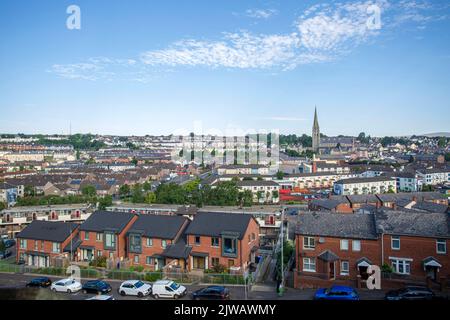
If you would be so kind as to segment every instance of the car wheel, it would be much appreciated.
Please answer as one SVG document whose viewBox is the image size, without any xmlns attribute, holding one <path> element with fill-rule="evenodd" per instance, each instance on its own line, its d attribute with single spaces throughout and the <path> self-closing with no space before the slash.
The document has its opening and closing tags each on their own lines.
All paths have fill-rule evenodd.
<svg viewBox="0 0 450 320">
<path fill-rule="evenodd" d="M 126 295 L 124 291 L 120 291 L 120 295 L 123 296 L 125 296 Z"/>
<path fill-rule="evenodd" d="M 179 295 L 174 295 L 174 299 L 176 300 L 179 299 Z"/>
<path fill-rule="evenodd" d="M 142 298 L 144 296 L 142 292 L 138 292 L 137 296 L 140 298 Z"/>
<path fill-rule="evenodd" d="M 72 292 L 70 288 L 69 290 L 68 288 L 67 293 L 71 294 Z"/>
<path fill-rule="evenodd" d="M 158 294 L 154 294 L 153 296 L 155 299 L 159 299 L 159 295 Z"/>
<path fill-rule="evenodd" d="M 85 290 L 81 291 L 85 294 L 87 294 L 87 290 Z"/>
<path fill-rule="evenodd" d="M 56 293 L 57 289 L 56 291 L 56 288 L 55 288 L 51 289 L 51 290 Z"/>
</svg>

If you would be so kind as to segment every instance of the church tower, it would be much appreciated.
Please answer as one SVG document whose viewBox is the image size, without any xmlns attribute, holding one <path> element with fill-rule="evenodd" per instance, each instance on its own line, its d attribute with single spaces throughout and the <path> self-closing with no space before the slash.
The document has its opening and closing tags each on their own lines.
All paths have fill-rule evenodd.
<svg viewBox="0 0 450 320">
<path fill-rule="evenodd" d="M 317 154 L 319 153 L 320 141 L 320 129 L 318 121 L 317 110 L 317 108 L 315 108 L 314 121 L 312 132 L 312 146 L 313 152 Z"/>
</svg>

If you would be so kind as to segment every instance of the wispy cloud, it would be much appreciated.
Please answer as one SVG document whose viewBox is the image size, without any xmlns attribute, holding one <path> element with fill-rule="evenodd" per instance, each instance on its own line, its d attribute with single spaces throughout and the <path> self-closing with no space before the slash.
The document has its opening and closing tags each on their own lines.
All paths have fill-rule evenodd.
<svg viewBox="0 0 450 320">
<path fill-rule="evenodd" d="M 64 78 L 89 80 L 114 79 L 119 74 L 129 80 L 145 82 L 160 70 L 174 69 L 178 67 L 193 67 L 243 69 L 259 69 L 275 71 L 289 70 L 305 64 L 322 63 L 338 59 L 350 53 L 359 46 L 378 37 L 385 27 L 394 28 L 410 22 L 420 29 L 424 29 L 428 23 L 447 17 L 442 14 L 436 15 L 438 8 L 429 1 L 409 1 L 391 2 L 387 0 L 361 1 L 327 3 L 317 4 L 306 9 L 292 24 L 292 29 L 284 33 L 260 34 L 245 30 L 234 32 L 225 32 L 214 40 L 183 39 L 170 44 L 164 48 L 142 52 L 132 59 L 90 58 L 86 62 L 71 64 L 54 64 L 50 71 Z M 380 9 L 382 16 L 382 30 L 368 28 L 367 22 L 373 14 L 368 8 L 375 5 Z M 272 9 L 248 9 L 246 15 L 260 19 L 266 19 L 279 12 Z"/>
<path fill-rule="evenodd" d="M 249 9 L 245 11 L 245 16 L 252 18 L 259 19 L 267 19 L 273 16 L 278 14 L 278 10 L 274 9 Z"/>
</svg>

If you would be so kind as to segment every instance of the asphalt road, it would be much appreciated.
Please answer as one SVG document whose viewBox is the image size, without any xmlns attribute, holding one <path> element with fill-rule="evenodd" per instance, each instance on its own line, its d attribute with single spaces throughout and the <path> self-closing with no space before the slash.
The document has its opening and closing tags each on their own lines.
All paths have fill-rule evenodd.
<svg viewBox="0 0 450 320">
<path fill-rule="evenodd" d="M 63 293 L 54 293 L 48 289 L 34 289 L 24 290 L 25 286 L 31 279 L 39 277 L 35 275 L 19 274 L 0 273 L 0 300 L 5 299 L 2 296 L 2 290 L 6 295 L 4 288 L 16 288 L 18 293 L 17 299 L 44 300 L 85 300 L 94 296 L 94 294 L 87 294 L 80 292 L 71 294 Z M 283 296 L 279 298 L 274 289 L 270 288 L 256 289 L 246 293 L 244 287 L 240 286 L 226 286 L 230 291 L 231 300 L 245 300 L 246 296 L 248 300 L 313 300 L 315 289 L 308 289 L 300 290 L 287 288 Z M 105 280 L 111 285 L 112 289 L 110 295 L 113 295 L 116 300 L 156 300 L 151 296 L 140 298 L 129 296 L 123 297 L 117 291 L 122 281 L 112 280 Z M 379 291 L 360 290 L 359 293 L 362 300 L 383 300 L 385 292 Z M 205 286 L 193 285 L 187 285 L 188 294 L 179 300 L 187 300 L 191 299 L 190 294 L 191 293 Z M 60 277 L 49 277 L 53 281 L 60 279 Z M 88 280 L 82 280 L 83 283 Z"/>
</svg>

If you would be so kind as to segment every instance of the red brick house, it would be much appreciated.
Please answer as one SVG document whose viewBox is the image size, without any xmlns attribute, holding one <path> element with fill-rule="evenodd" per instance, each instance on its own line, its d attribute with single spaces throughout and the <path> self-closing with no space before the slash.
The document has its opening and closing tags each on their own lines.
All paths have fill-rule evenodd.
<svg viewBox="0 0 450 320">
<path fill-rule="evenodd" d="M 382 263 L 386 263 L 392 267 L 393 271 L 392 279 L 396 280 L 419 281 L 424 281 L 427 277 L 436 282 L 440 282 L 442 278 L 446 278 L 450 277 L 450 258 L 448 252 L 448 248 L 450 241 L 448 214 L 443 213 L 404 212 L 400 211 L 383 210 L 375 214 L 381 244 L 380 248 L 384 248 L 382 255 Z"/>
<path fill-rule="evenodd" d="M 205 270 L 220 265 L 238 271 L 244 271 L 255 259 L 255 254 L 259 247 L 259 224 L 253 216 L 248 214 L 218 213 L 216 212 L 199 212 L 186 229 L 186 245 L 192 248 L 189 258 L 188 265 L 188 270 Z"/>
<path fill-rule="evenodd" d="M 55 262 L 54 258 L 59 257 L 72 259 L 73 255 L 71 257 L 71 246 L 78 233 L 80 225 L 75 223 L 56 222 L 35 220 L 17 235 L 16 258 L 17 262 L 22 261 L 27 265 L 39 267 L 47 267 L 54 266 Z"/>
<path fill-rule="evenodd" d="M 355 214 L 351 215 L 324 213 L 306 213 L 299 215 L 296 228 L 295 244 L 297 261 L 294 279 L 296 287 L 313 287 L 326 286 L 336 283 L 357 286 L 358 279 L 365 280 L 367 276 L 367 267 L 371 265 L 381 266 L 386 265 L 392 267 L 392 273 L 384 273 L 382 279 L 382 287 L 388 288 L 401 286 L 406 283 L 445 283 L 450 277 L 450 259 L 447 250 L 450 238 L 448 214 L 406 211 L 398 211 L 382 208 L 372 214 Z"/>
<path fill-rule="evenodd" d="M 190 220 L 181 216 L 157 215 L 140 215 L 127 232 L 128 246 L 128 257 L 132 265 L 140 265 L 149 270 L 160 270 L 169 263 L 176 265 L 183 269 L 185 268 L 187 257 L 183 256 L 175 257 L 170 254 L 173 250 L 173 246 L 178 245 L 180 239 L 183 250 L 186 245 L 183 239 L 183 232 Z M 168 254 L 167 258 L 164 254 Z"/>
<path fill-rule="evenodd" d="M 354 285 L 358 275 L 367 280 L 367 267 L 372 264 L 380 264 L 380 258 L 378 242 L 373 215 L 324 213 L 306 213 L 299 215 L 296 230 L 295 242 L 297 263 L 294 278 L 295 287 L 312 287 L 327 286 L 335 282 L 342 284 Z"/>
<path fill-rule="evenodd" d="M 113 261 L 122 261 L 127 258 L 127 232 L 138 218 L 137 214 L 122 212 L 97 211 L 90 216 L 80 227 L 80 231 L 79 236 L 80 244 L 78 248 L 78 256 L 80 261 L 91 261 L 97 257 L 103 256 Z"/>
</svg>

